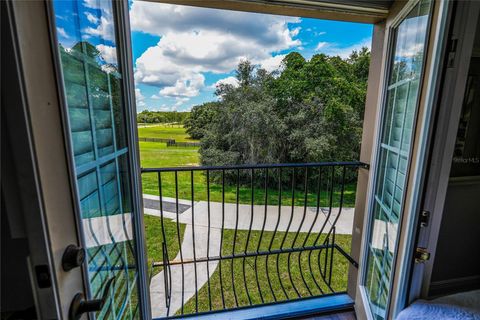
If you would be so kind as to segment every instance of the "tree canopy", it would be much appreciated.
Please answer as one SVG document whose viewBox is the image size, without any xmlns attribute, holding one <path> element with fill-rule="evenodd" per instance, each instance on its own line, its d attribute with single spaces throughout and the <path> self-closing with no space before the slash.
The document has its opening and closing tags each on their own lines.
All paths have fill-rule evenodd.
<svg viewBox="0 0 480 320">
<path fill-rule="evenodd" d="M 359 156 L 370 54 L 367 48 L 354 52 L 346 59 L 318 54 L 307 60 L 300 53 L 292 52 L 285 57 L 279 70 L 269 72 L 254 65 L 248 61 L 242 61 L 235 72 L 239 85 L 222 84 L 217 87 L 216 93 L 218 100 L 193 107 L 191 114 L 185 125 L 192 138 L 201 139 L 201 161 L 203 165 L 282 163 L 358 160 Z"/>
</svg>

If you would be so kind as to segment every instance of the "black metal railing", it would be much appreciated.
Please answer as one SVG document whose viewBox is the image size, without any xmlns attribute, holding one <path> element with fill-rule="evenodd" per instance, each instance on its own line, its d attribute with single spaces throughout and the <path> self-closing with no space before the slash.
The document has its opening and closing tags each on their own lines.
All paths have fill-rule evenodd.
<svg viewBox="0 0 480 320">
<path fill-rule="evenodd" d="M 156 214 L 160 217 L 161 231 L 158 237 L 163 258 L 152 263 L 151 293 L 153 318 L 170 317 L 279 302 L 346 291 L 348 269 L 350 265 L 358 267 L 357 262 L 349 256 L 353 210 L 344 206 L 352 207 L 355 200 L 356 176 L 357 168 L 367 168 L 366 164 L 359 162 L 330 162 L 320 163 L 154 168 L 142 168 L 142 179 L 150 184 L 155 183 L 158 190 L 158 205 L 150 205 L 150 214 Z M 187 205 L 188 209 L 180 212 L 179 207 Z"/>
</svg>

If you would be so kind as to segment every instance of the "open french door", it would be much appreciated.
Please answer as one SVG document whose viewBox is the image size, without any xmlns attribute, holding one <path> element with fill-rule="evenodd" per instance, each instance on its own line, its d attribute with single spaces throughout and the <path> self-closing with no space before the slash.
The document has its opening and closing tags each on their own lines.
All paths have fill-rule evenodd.
<svg viewBox="0 0 480 320">
<path fill-rule="evenodd" d="M 33 200 L 38 201 L 38 209 L 28 210 L 33 219 L 27 218 L 27 237 L 31 240 L 30 247 L 37 248 L 29 255 L 29 267 L 38 319 L 138 319 L 150 317 L 146 270 L 141 203 L 138 152 L 136 144 L 136 114 L 133 95 L 133 72 L 129 41 L 128 2 L 99 0 L 56 0 L 52 1 L 10 1 L 8 5 L 16 69 L 20 79 L 21 102 L 10 108 L 25 109 L 24 121 L 28 127 L 29 150 L 32 161 L 35 184 L 31 184 L 32 192 L 21 205 L 28 206 Z"/>
<path fill-rule="evenodd" d="M 443 5 L 438 2 L 429 0 L 416 0 L 401 4 L 393 8 L 386 22 L 385 43 L 383 55 L 382 85 L 376 133 L 376 143 L 371 166 L 368 206 L 364 228 L 356 304 L 357 315 L 361 318 L 376 319 L 390 319 L 394 318 L 405 290 L 402 285 L 406 277 L 404 266 L 409 265 L 411 254 L 409 249 L 415 235 L 413 226 L 416 220 L 415 197 L 422 173 L 422 156 L 425 136 L 428 131 L 429 101 L 434 64 L 437 54 L 432 54 L 432 48 L 437 46 L 437 39 L 432 29 L 438 33 L 439 17 Z"/>
<path fill-rule="evenodd" d="M 429 221 L 418 228 L 417 247 L 426 248 L 430 254 L 430 259 L 424 263 L 414 265 L 411 280 L 411 285 L 408 298 L 409 302 L 419 298 L 427 298 L 446 292 L 469 288 L 469 284 L 473 286 L 479 281 L 473 277 L 462 277 L 457 274 L 450 275 L 450 280 L 437 276 L 442 267 L 461 272 L 465 269 L 464 265 L 473 265 L 463 253 L 471 247 L 463 246 L 454 252 L 444 250 L 452 239 L 441 235 L 441 226 L 450 225 L 459 226 L 455 239 L 456 243 L 472 243 L 462 238 L 470 233 L 464 230 L 466 224 L 470 223 L 474 229 L 477 224 L 463 221 L 461 217 L 476 216 L 468 211 L 470 206 L 475 207 L 467 200 L 472 191 L 479 183 L 478 165 L 474 147 L 479 135 L 473 131 L 479 128 L 474 124 L 478 117 L 473 106 L 478 105 L 478 79 L 480 78 L 479 55 L 477 50 L 480 31 L 480 3 L 476 1 L 459 1 L 452 4 L 453 8 L 448 38 L 455 46 L 450 46 L 441 88 L 438 97 L 438 117 L 430 148 L 430 168 L 425 180 L 425 188 L 422 201 L 422 211 L 428 213 Z M 459 208 L 459 204 L 465 204 L 464 208 Z"/>
<path fill-rule="evenodd" d="M 51 2 L 51 20 L 55 28 L 53 44 L 57 59 L 58 81 L 63 102 L 65 129 L 70 152 L 72 177 L 77 207 L 77 224 L 81 245 L 85 251 L 85 293 L 75 296 L 77 300 L 99 299 L 102 303 L 92 313 L 98 319 L 137 319 L 146 314 L 145 253 L 143 249 L 143 222 L 141 214 L 139 184 L 139 167 L 135 134 L 135 113 L 131 76 L 133 72 L 129 53 L 128 10 L 127 1 L 106 1 L 56 0 Z M 77 308 L 76 312 L 88 311 Z"/>
</svg>

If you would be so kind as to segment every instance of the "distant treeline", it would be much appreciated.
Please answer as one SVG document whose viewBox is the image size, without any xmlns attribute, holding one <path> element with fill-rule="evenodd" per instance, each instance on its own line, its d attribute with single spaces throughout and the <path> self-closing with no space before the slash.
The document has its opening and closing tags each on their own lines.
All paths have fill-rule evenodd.
<svg viewBox="0 0 480 320">
<path fill-rule="evenodd" d="M 164 111 L 151 111 L 145 110 L 137 114 L 137 123 L 176 123 L 183 124 L 185 120 L 190 116 L 190 112 L 165 111 Z"/>
</svg>

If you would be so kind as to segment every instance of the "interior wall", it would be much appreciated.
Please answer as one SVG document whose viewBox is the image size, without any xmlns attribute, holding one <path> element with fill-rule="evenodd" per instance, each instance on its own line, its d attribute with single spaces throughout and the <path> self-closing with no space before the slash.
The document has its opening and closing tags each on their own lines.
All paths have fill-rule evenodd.
<svg viewBox="0 0 480 320">
<path fill-rule="evenodd" d="M 451 179 L 449 183 L 437 248 L 433 270 L 430 291 L 432 296 L 466 290 L 480 287 L 480 234 L 479 230 L 480 222 L 480 178 L 472 179 Z"/>
<path fill-rule="evenodd" d="M 10 29 L 4 1 L 1 5 L 1 28 L 2 50 L 1 61 L 2 69 L 1 80 L 2 84 L 0 125 L 1 131 L 1 169 L 0 206 L 1 220 L 0 224 L 1 246 L 0 262 L 1 278 L 0 310 L 2 314 L 2 319 L 7 316 L 14 318 L 23 318 L 27 319 L 35 317 L 35 307 L 28 264 L 29 248 L 23 217 L 24 210 L 22 204 L 20 188 L 20 172 L 17 167 L 23 165 L 14 159 L 22 151 L 18 150 L 25 146 L 25 135 L 16 119 L 21 117 L 16 69 L 13 60 L 12 40 L 10 36 Z M 23 153 L 19 156 L 25 159 L 27 158 Z M 15 145 L 16 151 L 12 150 Z"/>
<path fill-rule="evenodd" d="M 27 262 L 27 258 L 29 253 L 27 239 L 23 238 L 13 238 L 10 230 L 8 218 L 6 212 L 5 204 L 2 194 L 1 209 L 2 213 L 4 213 L 2 217 L 1 230 L 1 286 L 2 290 L 0 304 L 2 314 L 21 311 L 30 311 L 34 313 L 35 308 Z"/>
</svg>

